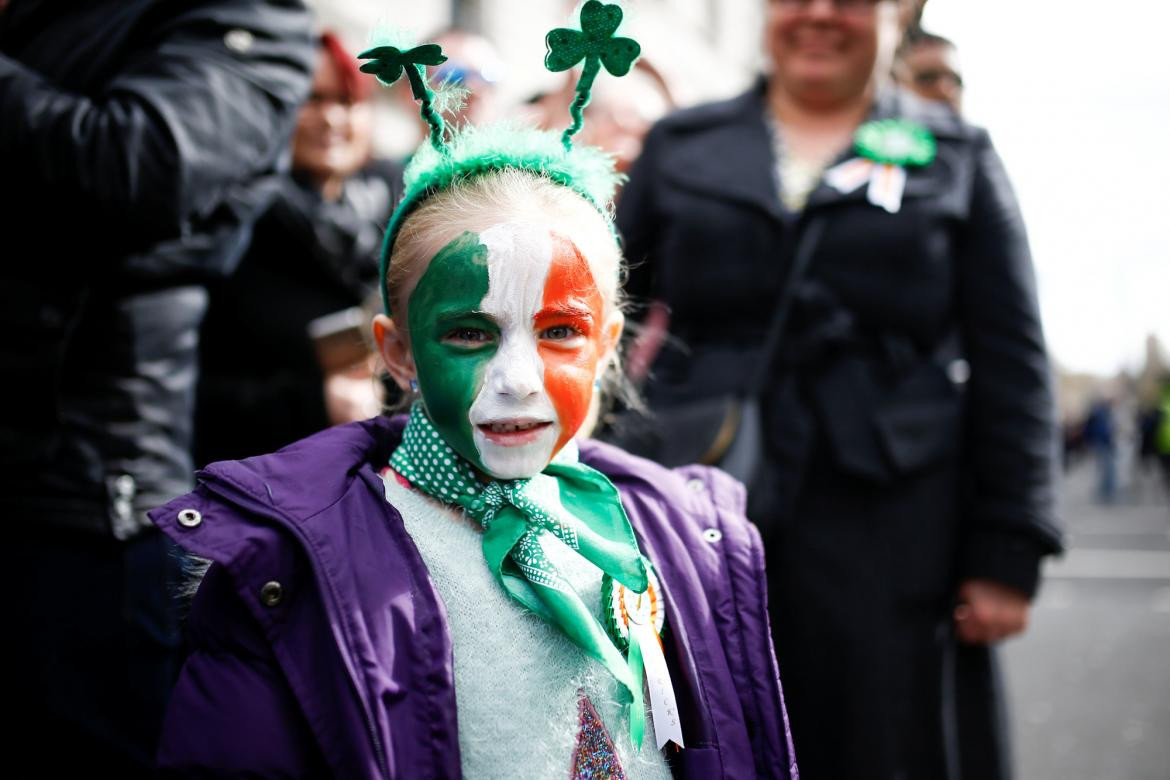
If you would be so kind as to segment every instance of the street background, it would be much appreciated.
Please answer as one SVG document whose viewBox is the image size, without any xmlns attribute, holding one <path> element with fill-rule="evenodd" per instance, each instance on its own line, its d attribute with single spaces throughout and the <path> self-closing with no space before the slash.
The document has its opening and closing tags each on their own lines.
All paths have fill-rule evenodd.
<svg viewBox="0 0 1170 780">
<path fill-rule="evenodd" d="M 1019 780 L 1165 780 L 1170 777 L 1170 507 L 1153 473 L 1129 485 L 1119 504 L 1103 506 L 1093 502 L 1093 464 L 1084 460 L 1068 473 L 1062 490 L 1069 549 L 1063 559 L 1051 562 L 1028 632 L 1022 638 L 1006 643 L 1003 655 L 1012 710 L 1015 763 Z"/>
</svg>

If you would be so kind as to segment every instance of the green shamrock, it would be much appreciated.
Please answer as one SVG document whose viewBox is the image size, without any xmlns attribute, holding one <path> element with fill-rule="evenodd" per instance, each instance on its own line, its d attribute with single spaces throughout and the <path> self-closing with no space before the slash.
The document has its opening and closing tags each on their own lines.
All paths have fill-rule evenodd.
<svg viewBox="0 0 1170 780">
<path fill-rule="evenodd" d="M 614 36 L 624 15 L 619 5 L 605 4 L 597 0 L 588 0 L 581 9 L 581 30 L 558 28 L 551 30 L 546 37 L 547 53 L 545 59 L 545 67 L 552 72 L 564 71 L 584 60 L 584 69 L 575 89 L 576 95 L 569 111 L 574 121 L 565 132 L 562 139 L 566 149 L 571 147 L 571 136 L 579 130 L 583 121 L 582 113 L 589 100 L 593 82 L 603 64 L 608 72 L 617 77 L 627 74 L 640 52 L 640 46 L 634 39 Z"/>
<path fill-rule="evenodd" d="M 405 70 L 415 100 L 424 100 L 427 96 L 424 66 L 436 66 L 448 60 L 438 44 L 425 44 L 403 51 L 393 46 L 381 46 L 362 52 L 357 58 L 370 60 L 359 67 L 362 72 L 375 75 L 383 85 L 390 86 L 400 78 Z"/>
<path fill-rule="evenodd" d="M 924 166 L 933 161 L 937 150 L 935 138 L 926 127 L 910 121 L 898 119 L 886 119 L 867 122 L 857 129 L 854 140 L 856 150 L 861 156 L 879 163 L 903 166 Z"/>
</svg>

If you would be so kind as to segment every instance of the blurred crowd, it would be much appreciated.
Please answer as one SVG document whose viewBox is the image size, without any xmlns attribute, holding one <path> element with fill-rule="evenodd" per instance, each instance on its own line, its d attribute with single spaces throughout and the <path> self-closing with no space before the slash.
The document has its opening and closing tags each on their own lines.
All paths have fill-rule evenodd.
<svg viewBox="0 0 1170 780">
<path fill-rule="evenodd" d="M 638 337 L 626 346 L 626 371 L 660 421 L 685 405 L 742 391 L 782 299 L 788 316 L 766 386 L 754 394 L 766 454 L 743 479 L 767 549 L 773 626 L 801 767 L 808 778 L 1010 777 L 993 645 L 1024 628 L 1042 559 L 1062 547 L 1052 504 L 1056 420 L 1029 259 L 1011 190 L 987 137 L 962 120 L 963 74 L 952 42 L 917 25 L 920 5 L 872 0 L 763 0 L 768 71 L 744 96 L 712 107 L 681 107 L 667 68 L 644 56 L 629 77 L 598 82 L 579 141 L 603 147 L 631 178 L 616 207 L 630 270 L 630 313 Z M 183 649 L 177 590 L 192 563 L 150 526 L 144 512 L 193 487 L 196 467 L 266 453 L 331 425 L 366 419 L 400 403 L 399 390 L 382 378 L 368 330 L 377 307 L 378 261 L 385 225 L 402 192 L 403 160 L 376 157 L 379 112 L 411 100 L 406 83 L 384 91 L 357 69 L 356 53 L 297 2 L 124 0 L 60 6 L 35 0 L 0 0 L 0 154 L 10 185 L 5 196 L 4 331 L 3 504 L 17 553 L 6 574 L 15 593 L 17 752 L 61 772 L 106 769 L 121 777 L 147 773 Z M 1101 502 L 1119 500 L 1119 460 L 1170 478 L 1170 382 L 1139 402 L 1103 394 L 1064 425 L 1065 462 L 1093 453 Z M 576 79 L 517 101 L 506 96 L 500 54 L 478 30 L 451 27 L 425 36 L 448 55 L 431 80 L 467 88 L 449 121 L 480 124 L 503 119 L 560 129 Z M 854 130 L 869 118 L 911 118 L 938 138 L 938 175 L 909 172 L 899 210 L 879 208 L 825 184 L 826 171 L 846 160 Z M 800 54 L 798 13 L 861 38 L 887 10 L 900 36 L 895 58 L 864 50 L 836 74 L 832 54 Z M 620 425 L 639 403 L 611 409 L 597 434 L 633 447 Z M 425 137 L 420 125 L 394 143 L 409 148 Z M 812 269 L 794 271 L 807 244 Z M 644 453 L 668 459 L 659 440 Z M 978 274 L 962 268 L 983 257 Z"/>
</svg>

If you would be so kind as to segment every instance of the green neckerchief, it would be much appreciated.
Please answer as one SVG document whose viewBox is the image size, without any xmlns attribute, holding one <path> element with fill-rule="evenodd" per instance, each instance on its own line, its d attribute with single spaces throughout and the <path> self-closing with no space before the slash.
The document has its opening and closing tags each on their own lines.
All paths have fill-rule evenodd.
<svg viewBox="0 0 1170 780">
<path fill-rule="evenodd" d="M 459 506 L 483 527 L 483 554 L 493 575 L 514 599 L 559 629 L 588 654 L 602 663 L 627 690 L 630 707 L 630 731 L 635 747 L 641 744 L 645 720 L 640 662 L 632 654 L 629 665 L 605 629 L 545 554 L 541 538 L 550 533 L 618 582 L 639 594 L 648 588 L 647 568 L 615 487 L 602 473 L 577 461 L 575 445 L 568 444 L 542 473 L 527 479 L 482 481 L 469 463 L 444 441 L 419 403 L 414 404 L 400 444 L 391 457 L 390 465 L 417 489 L 445 503 Z"/>
</svg>

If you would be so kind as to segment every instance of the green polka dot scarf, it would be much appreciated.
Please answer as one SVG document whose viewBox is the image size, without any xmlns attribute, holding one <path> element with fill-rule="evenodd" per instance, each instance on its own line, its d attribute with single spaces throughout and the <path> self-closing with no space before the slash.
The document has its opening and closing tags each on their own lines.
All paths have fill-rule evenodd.
<svg viewBox="0 0 1170 780">
<path fill-rule="evenodd" d="M 483 551 L 486 562 L 498 582 L 515 600 L 564 632 L 574 643 L 605 666 L 626 689 L 630 704 L 630 730 L 635 745 L 641 744 L 645 721 L 640 670 L 637 679 L 610 635 L 546 555 L 544 546 L 551 534 L 622 585 L 639 594 L 648 588 L 647 568 L 615 487 L 602 473 L 577 461 L 575 445 L 568 444 L 542 473 L 525 480 L 485 480 L 443 440 L 418 402 L 413 406 L 401 443 L 390 459 L 391 466 L 417 489 L 445 503 L 460 507 L 483 528 Z"/>
</svg>

